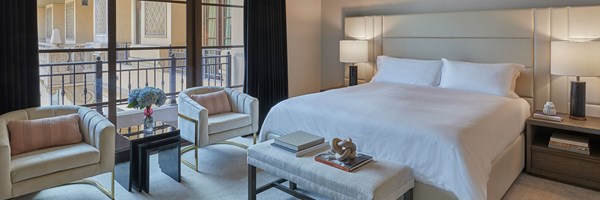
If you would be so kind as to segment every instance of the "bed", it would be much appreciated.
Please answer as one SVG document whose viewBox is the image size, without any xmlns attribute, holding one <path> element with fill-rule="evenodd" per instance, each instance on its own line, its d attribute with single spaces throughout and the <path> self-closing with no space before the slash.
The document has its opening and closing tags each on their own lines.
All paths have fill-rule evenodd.
<svg viewBox="0 0 600 200">
<path fill-rule="evenodd" d="M 419 59 L 435 59 L 446 58 L 466 61 L 488 63 L 512 62 L 525 65 L 517 82 L 515 91 L 521 98 L 508 98 L 444 88 L 392 83 L 371 83 L 292 98 L 282 102 L 271 109 L 261 129 L 260 137 L 262 141 L 285 134 L 300 130 L 323 136 L 328 140 L 334 137 L 351 137 L 357 144 L 360 151 L 382 159 L 405 163 L 414 169 L 416 181 L 414 198 L 419 199 L 500 199 L 524 168 L 524 122 L 541 99 L 534 99 L 535 64 L 542 62 L 544 53 L 536 53 L 537 48 L 544 45 L 547 38 L 537 30 L 546 18 L 535 16 L 548 16 L 549 10 L 521 9 L 446 13 L 355 17 L 348 17 L 345 21 L 345 36 L 350 39 L 364 39 L 369 41 L 369 53 L 374 62 L 379 55 Z M 365 82 L 369 82 L 369 78 L 374 72 L 375 62 L 359 65 L 359 73 Z"/>
<path fill-rule="evenodd" d="M 273 107 L 262 127 L 261 140 L 266 140 L 267 134 L 281 135 L 299 130 L 323 136 L 329 141 L 335 137 L 350 137 L 357 144 L 360 151 L 372 155 L 380 159 L 395 161 L 411 166 L 415 172 L 415 178 L 422 183 L 432 184 L 452 192 L 460 199 L 481 199 L 486 196 L 485 189 L 492 162 L 502 154 L 513 142 L 519 138 L 530 110 L 529 103 L 522 99 L 515 99 L 450 89 L 403 84 L 383 83 L 370 83 L 361 85 L 293 98 L 283 102 Z"/>
</svg>

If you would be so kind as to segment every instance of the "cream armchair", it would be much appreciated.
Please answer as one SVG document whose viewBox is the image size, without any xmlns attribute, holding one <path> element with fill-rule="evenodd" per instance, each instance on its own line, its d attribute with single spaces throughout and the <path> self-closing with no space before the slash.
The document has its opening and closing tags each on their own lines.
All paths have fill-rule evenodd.
<svg viewBox="0 0 600 200">
<path fill-rule="evenodd" d="M 107 172 L 113 172 L 115 157 L 115 126 L 94 110 L 87 108 L 75 106 L 49 106 L 19 110 L 0 115 L 0 199 L 12 198 L 45 189 L 70 183 Z M 29 120 L 70 114 L 78 113 L 80 117 L 79 125 L 84 138 L 82 143 L 43 149 L 12 156 L 9 141 L 8 122 L 15 120 Z M 114 181 L 112 181 L 110 191 L 106 189 L 96 182 L 88 180 L 84 180 L 76 183 L 83 183 L 95 185 L 110 198 L 114 198 Z"/>
<path fill-rule="evenodd" d="M 195 150 L 195 165 L 182 159 L 182 163 L 198 172 L 198 148 L 217 143 L 231 144 L 243 148 L 247 148 L 247 146 L 235 143 L 224 141 L 233 138 L 254 133 L 254 143 L 256 143 L 256 133 L 258 130 L 258 100 L 248 95 L 232 89 L 219 87 L 205 86 L 201 87 L 191 88 L 181 92 L 178 97 L 178 113 L 179 111 L 178 125 L 180 132 L 182 138 L 194 144 L 182 150 L 182 154 L 191 150 Z M 221 90 L 225 90 L 228 94 L 232 109 L 232 112 L 217 114 L 208 116 L 208 110 L 190 98 L 191 95 L 202 94 Z"/>
</svg>

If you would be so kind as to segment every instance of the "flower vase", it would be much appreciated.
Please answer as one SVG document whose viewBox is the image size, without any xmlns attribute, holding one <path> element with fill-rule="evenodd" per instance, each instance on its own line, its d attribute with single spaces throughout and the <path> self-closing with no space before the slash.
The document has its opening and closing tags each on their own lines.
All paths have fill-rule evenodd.
<svg viewBox="0 0 600 200">
<path fill-rule="evenodd" d="M 144 132 L 148 132 L 148 133 L 153 131 L 154 129 L 154 121 L 152 116 L 153 112 L 152 108 L 149 106 L 145 108 L 144 113 L 145 117 L 144 120 Z"/>
</svg>

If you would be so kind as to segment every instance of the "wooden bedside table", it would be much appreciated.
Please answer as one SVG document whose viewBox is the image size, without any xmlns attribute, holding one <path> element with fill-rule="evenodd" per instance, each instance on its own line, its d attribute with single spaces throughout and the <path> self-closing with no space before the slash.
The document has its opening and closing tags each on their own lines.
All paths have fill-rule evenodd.
<svg viewBox="0 0 600 200">
<path fill-rule="evenodd" d="M 526 171 L 531 174 L 550 179 L 596 190 L 600 190 L 600 118 L 588 117 L 587 121 L 579 121 L 570 119 L 567 114 L 558 114 L 563 117 L 563 122 L 556 122 L 539 119 L 529 118 L 527 121 Z M 579 154 L 566 151 L 548 148 L 548 144 L 551 136 L 555 132 L 565 133 L 573 135 L 584 136 L 590 138 L 589 146 L 591 151 L 590 155 Z"/>
</svg>

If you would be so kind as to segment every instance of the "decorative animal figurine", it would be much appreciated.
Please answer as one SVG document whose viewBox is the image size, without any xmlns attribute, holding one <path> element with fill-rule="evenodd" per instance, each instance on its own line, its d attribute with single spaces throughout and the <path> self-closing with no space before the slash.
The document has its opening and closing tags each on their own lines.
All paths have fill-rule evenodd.
<svg viewBox="0 0 600 200">
<path fill-rule="evenodd" d="M 557 112 L 555 108 L 555 104 L 554 106 L 553 102 L 546 102 L 544 106 L 543 111 L 544 114 L 553 116 L 557 114 Z"/>
<path fill-rule="evenodd" d="M 332 143 L 332 152 L 336 154 L 335 155 L 336 159 L 343 162 L 348 160 L 353 159 L 356 157 L 356 145 L 353 143 L 351 138 L 348 138 L 348 140 L 343 140 L 338 138 L 334 138 L 331 143 Z"/>
</svg>

